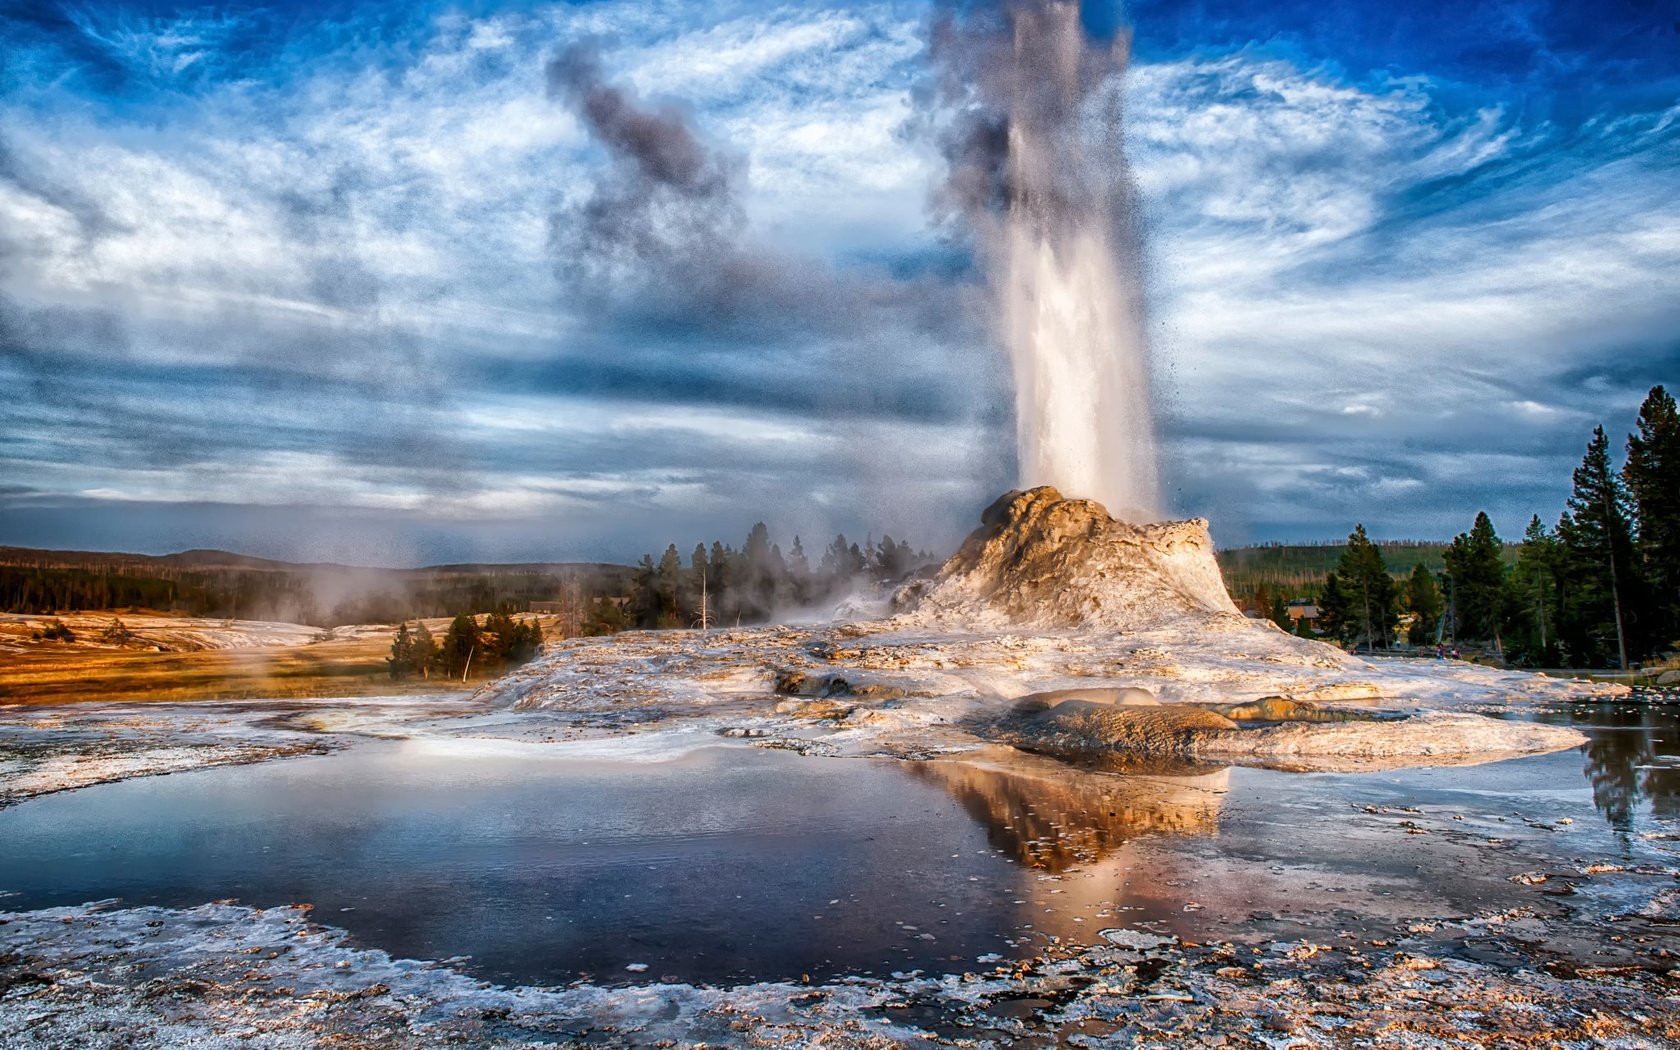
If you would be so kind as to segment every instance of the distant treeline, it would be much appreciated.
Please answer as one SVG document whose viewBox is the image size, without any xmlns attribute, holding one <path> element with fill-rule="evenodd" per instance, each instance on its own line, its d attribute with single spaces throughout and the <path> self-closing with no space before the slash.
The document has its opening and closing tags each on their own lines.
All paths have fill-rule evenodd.
<svg viewBox="0 0 1680 1050">
<path fill-rule="evenodd" d="M 1480 643 L 1517 662 L 1544 666 L 1620 666 L 1680 648 L 1680 413 L 1673 398 L 1659 385 L 1644 400 L 1618 468 L 1604 427 L 1595 427 L 1580 466 L 1574 470 L 1567 509 L 1550 529 L 1535 514 L 1515 549 L 1501 541 L 1484 512 L 1441 553 L 1439 573 L 1421 560 L 1399 581 L 1387 547 L 1372 543 L 1359 525 L 1313 594 L 1323 614 L 1318 627 L 1345 642 L 1386 648 L 1402 612 L 1411 614 L 1410 642 L 1423 644 L 1438 640 Z M 1277 595 L 1266 610 L 1276 617 L 1288 615 Z"/>
<path fill-rule="evenodd" d="M 861 546 L 839 534 L 818 554 L 814 565 L 797 535 L 786 552 L 772 540 L 764 522 L 754 525 L 740 550 L 719 542 L 696 545 L 686 562 L 673 543 L 657 561 L 649 553 L 636 567 L 623 613 L 626 627 L 688 627 L 702 624 L 758 623 L 805 608 L 833 606 L 864 581 L 874 583 L 897 580 L 937 560 L 935 555 L 884 535 L 879 542 L 868 538 Z"/>
<path fill-rule="evenodd" d="M 1263 612 L 1270 609 L 1273 596 L 1284 599 L 1313 596 L 1323 586 L 1326 575 L 1338 566 L 1344 546 L 1340 540 L 1311 544 L 1270 544 L 1220 550 L 1217 557 L 1229 590 L 1238 601 Z M 1444 568 L 1444 557 L 1449 544 L 1441 541 L 1389 541 L 1376 541 L 1391 572 L 1407 576 L 1419 563 L 1437 572 Z M 1514 561 L 1514 548 L 1508 555 Z"/>
<path fill-rule="evenodd" d="M 806 607 L 837 603 L 861 581 L 892 581 L 936 560 L 933 555 L 887 536 L 858 544 L 839 534 L 812 562 L 798 536 L 785 553 L 759 522 L 739 549 L 721 542 L 697 546 L 687 562 L 672 544 L 657 561 L 650 553 L 637 566 L 573 563 L 504 566 L 456 565 L 409 570 L 387 570 L 287 563 L 201 550 L 163 557 L 0 548 L 0 611 L 45 614 L 138 607 L 201 617 L 292 622 L 324 627 L 363 623 L 393 623 L 471 613 L 524 612 L 537 602 L 554 604 L 564 634 L 600 634 L 628 628 L 693 626 L 704 616 L 712 624 L 761 622 Z"/>
<path fill-rule="evenodd" d="M 154 558 L 0 549 L 0 611 L 45 614 L 90 610 L 144 608 L 202 617 L 292 622 L 327 627 L 358 623 L 392 623 L 411 619 L 497 611 L 524 611 L 532 601 L 548 601 L 568 592 L 586 604 L 601 599 L 623 599 L 631 576 L 630 567 L 599 564 L 508 567 L 451 566 L 411 570 L 384 570 L 331 566 L 301 566 L 226 555 L 227 565 L 203 565 L 209 552 Z"/>
</svg>

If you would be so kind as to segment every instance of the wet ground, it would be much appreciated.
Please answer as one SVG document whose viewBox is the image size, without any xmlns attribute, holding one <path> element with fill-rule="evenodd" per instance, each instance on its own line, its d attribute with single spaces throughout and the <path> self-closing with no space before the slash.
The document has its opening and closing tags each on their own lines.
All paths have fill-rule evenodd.
<svg viewBox="0 0 1680 1050">
<path fill-rule="evenodd" d="M 1445 923 L 1514 915 L 1470 936 L 1457 929 L 1436 950 L 1508 967 L 1633 968 L 1659 977 L 1676 968 L 1680 917 L 1680 708 L 1661 696 L 1544 709 L 1532 717 L 1582 728 L 1591 740 L 1583 749 L 1476 766 L 1341 775 L 1171 766 L 1122 773 L 1078 768 L 997 748 L 929 762 L 810 758 L 733 743 L 658 762 L 563 758 L 528 748 L 364 741 L 335 754 L 129 780 L 25 801 L 0 812 L 0 906 L 14 913 L 117 897 L 120 906 L 188 907 L 223 898 L 263 908 L 311 902 L 316 920 L 350 931 L 352 944 L 412 959 L 457 959 L 458 970 L 503 984 L 794 981 L 909 971 L 960 973 L 1000 961 L 1137 937 L 1257 945 L 1302 939 L 1426 937 Z"/>
</svg>

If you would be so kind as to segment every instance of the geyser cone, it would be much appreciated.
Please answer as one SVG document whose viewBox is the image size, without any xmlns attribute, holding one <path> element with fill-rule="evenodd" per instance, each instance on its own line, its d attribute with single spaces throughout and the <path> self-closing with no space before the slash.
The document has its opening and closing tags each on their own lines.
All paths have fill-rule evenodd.
<svg viewBox="0 0 1680 1050">
<path fill-rule="evenodd" d="M 1074 496 L 1098 500 L 1126 521 L 1152 521 L 1160 515 L 1159 482 L 1140 279 L 1141 257 L 1132 186 L 1123 148 L 1119 82 L 1129 62 L 1129 37 L 1095 39 L 1082 26 L 1078 3 L 1016 0 L 999 9 L 950 18 L 936 35 L 934 53 L 947 68 L 946 97 L 961 109 L 946 146 L 951 169 L 948 191 L 975 229 L 990 284 L 998 331 L 1013 360 L 1019 468 L 1023 485 L 1051 485 Z"/>
<path fill-rule="evenodd" d="M 984 512 L 981 525 L 931 579 L 910 584 L 894 596 L 895 607 L 917 623 L 964 628 L 1022 626 L 1060 629 L 1137 630 L 1191 617 L 1203 626 L 1218 620 L 1249 627 L 1225 589 L 1205 519 L 1133 525 L 1110 516 L 1102 506 L 1089 500 L 1067 499 L 1052 487 L 1007 493 Z"/>
</svg>

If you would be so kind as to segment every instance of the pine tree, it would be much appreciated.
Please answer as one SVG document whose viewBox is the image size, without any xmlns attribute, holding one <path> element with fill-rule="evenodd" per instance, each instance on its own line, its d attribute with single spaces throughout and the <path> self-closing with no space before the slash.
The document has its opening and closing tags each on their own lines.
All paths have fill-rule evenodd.
<svg viewBox="0 0 1680 1050">
<path fill-rule="evenodd" d="M 797 605 L 806 605 L 811 599 L 811 567 L 799 536 L 795 535 L 792 546 L 787 557 L 787 567 L 793 599 Z"/>
<path fill-rule="evenodd" d="M 1514 616 L 1521 626 L 1523 634 L 1521 648 L 1523 656 L 1533 663 L 1548 665 L 1557 662 L 1557 626 L 1560 591 L 1559 580 L 1562 553 L 1558 542 L 1535 514 L 1526 529 L 1510 584 Z"/>
<path fill-rule="evenodd" d="M 768 616 L 778 603 L 778 593 L 785 589 L 785 567 L 778 548 L 771 541 L 767 526 L 761 521 L 752 527 L 737 560 L 735 590 L 729 609 L 738 618 L 762 619 Z"/>
<path fill-rule="evenodd" d="M 898 543 L 885 533 L 878 546 L 876 557 L 878 571 L 883 579 L 896 580 L 902 577 L 910 571 L 914 558 L 913 551 L 908 543 Z"/>
<path fill-rule="evenodd" d="M 470 614 L 462 613 L 453 619 L 443 639 L 439 653 L 440 669 L 448 676 L 466 676 L 473 661 L 479 658 L 482 645 L 476 620 Z"/>
<path fill-rule="evenodd" d="M 414 643 L 405 621 L 399 627 L 394 638 L 387 662 L 391 679 L 398 679 L 414 671 Z"/>
<path fill-rule="evenodd" d="M 742 549 L 749 565 L 756 569 L 763 569 L 768 565 L 771 544 L 767 526 L 762 522 L 757 522 L 752 527 Z"/>
<path fill-rule="evenodd" d="M 660 600 L 658 588 L 658 571 L 651 554 L 645 554 L 633 571 L 629 597 L 630 617 L 637 626 L 652 627 L 657 626 L 660 610 Z"/>
<path fill-rule="evenodd" d="M 1288 612 L 1289 608 L 1281 592 L 1273 595 L 1270 604 L 1265 613 L 1272 622 L 1286 631 L 1296 630 L 1296 625 L 1292 622 Z M 1299 622 L 1305 624 L 1305 618 L 1303 617 Z"/>
<path fill-rule="evenodd" d="M 589 611 L 580 628 L 583 637 L 593 637 L 612 634 L 627 628 L 627 620 L 623 610 L 617 603 L 605 598 L 597 598 L 592 604 Z"/>
<path fill-rule="evenodd" d="M 421 621 L 417 621 L 412 643 L 412 659 L 414 667 L 418 670 L 422 677 L 429 678 L 430 670 L 437 661 L 438 647 L 425 623 Z"/>
<path fill-rule="evenodd" d="M 1318 627 L 1321 631 L 1333 638 L 1342 639 L 1348 623 L 1348 602 L 1337 573 L 1333 570 L 1327 577 L 1318 600 L 1320 614 Z"/>
<path fill-rule="evenodd" d="M 514 662 L 513 657 L 523 643 L 523 631 L 506 611 L 497 611 L 487 616 L 479 634 L 480 650 L 475 659 L 487 665 L 503 665 Z"/>
<path fill-rule="evenodd" d="M 1444 605 L 1440 589 L 1432 572 L 1421 561 L 1414 568 L 1407 580 L 1405 594 L 1406 608 L 1415 616 L 1408 632 L 1408 641 L 1413 645 L 1427 645 L 1436 635 L 1443 611 Z"/>
<path fill-rule="evenodd" d="M 838 533 L 835 539 L 825 550 L 820 560 L 819 566 L 822 573 L 832 581 L 849 578 L 851 561 L 849 552 L 851 548 L 843 533 Z"/>
<path fill-rule="evenodd" d="M 1470 533 L 1457 535 L 1445 555 L 1447 570 L 1453 581 L 1459 632 L 1475 640 L 1493 643 L 1496 651 L 1503 654 L 1502 623 L 1505 604 L 1505 570 L 1502 558 L 1503 547 L 1487 514 L 1479 511 Z"/>
<path fill-rule="evenodd" d="M 708 583 L 710 602 L 714 610 L 721 609 L 728 600 L 729 566 L 732 551 L 720 542 L 714 541 L 710 549 L 708 573 Z"/>
<path fill-rule="evenodd" d="M 709 619 L 710 606 L 712 598 L 708 576 L 709 568 L 707 552 L 704 544 L 697 544 L 691 555 L 685 585 L 684 606 L 692 612 L 691 624 L 699 626 L 702 619 Z"/>
<path fill-rule="evenodd" d="M 542 641 L 541 626 L 534 620 L 517 622 L 506 612 L 498 612 L 487 617 L 481 635 L 483 649 L 479 658 L 504 666 L 518 666 L 527 662 L 540 652 Z"/>
<path fill-rule="evenodd" d="M 1649 646 L 1672 644 L 1680 637 L 1680 415 L 1674 398 L 1660 385 L 1653 388 L 1639 410 L 1636 435 L 1629 435 L 1623 474 L 1637 528 L 1637 551 L 1650 596 L 1651 614 L 1644 639 Z"/>
<path fill-rule="evenodd" d="M 680 605 L 680 594 L 682 583 L 682 564 L 681 557 L 675 544 L 669 544 L 662 556 L 657 569 L 655 583 L 658 606 L 656 617 L 656 626 L 670 628 L 684 625 Z"/>
<path fill-rule="evenodd" d="M 1618 473 L 1612 468 L 1606 434 L 1601 425 L 1595 429 L 1581 466 L 1573 472 L 1574 487 L 1565 515 L 1559 520 L 1558 535 L 1565 552 L 1565 613 L 1560 635 L 1576 660 L 1596 661 L 1612 654 L 1624 670 L 1629 664 L 1625 608 L 1633 581 L 1632 535 L 1625 494 Z"/>
<path fill-rule="evenodd" d="M 1323 601 L 1326 605 L 1335 604 L 1331 614 L 1339 635 L 1346 641 L 1362 641 L 1367 648 L 1388 647 L 1394 628 L 1395 582 L 1386 569 L 1380 550 L 1369 539 L 1363 525 L 1359 524 L 1350 536 L 1337 568 L 1327 581 Z"/>
</svg>

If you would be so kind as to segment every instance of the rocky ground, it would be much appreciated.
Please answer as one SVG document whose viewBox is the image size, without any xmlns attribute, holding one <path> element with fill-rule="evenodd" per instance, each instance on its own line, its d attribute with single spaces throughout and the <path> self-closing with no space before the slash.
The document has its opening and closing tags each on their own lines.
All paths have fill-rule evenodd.
<svg viewBox="0 0 1680 1050">
<path fill-rule="evenodd" d="M 1095 946 L 1055 948 L 1030 961 L 941 976 L 908 974 L 823 985 L 761 984 L 719 989 L 660 984 L 637 987 L 503 988 L 476 982 L 441 965 L 398 959 L 350 944 L 340 931 L 311 922 L 307 908 L 255 910 L 215 903 L 190 910 L 74 908 L 0 917 L 0 1028 L 16 1048 L 319 1047 L 735 1046 L 886 1047 L 1090 1046 L 1325 1047 L 1670 1047 L 1680 1044 L 1680 981 L 1659 962 L 1583 965 L 1544 947 L 1551 925 L 1524 911 L 1417 924 L 1393 937 L 1342 936 L 1320 941 L 1188 944 L 1123 929 L 1106 930 Z M 1490 963 L 1464 957 L 1466 946 L 1479 947 Z"/>
<path fill-rule="evenodd" d="M 1305 642 L 1235 616 L 1207 630 L 1185 620 L 1123 635 L 1086 635 L 1069 630 L 955 634 L 890 620 L 830 627 L 636 633 L 558 643 L 543 658 L 488 687 L 478 698 L 494 706 L 547 714 L 570 736 L 691 729 L 759 738 L 826 753 L 914 757 L 972 748 L 991 738 L 1024 698 L 1050 691 L 1122 686 L 1144 690 L 1164 706 L 1246 704 L 1276 695 L 1329 710 L 1414 716 L 1390 722 L 1246 722 L 1243 733 L 1185 734 L 1189 723 L 1164 725 L 1158 749 L 1242 762 L 1324 768 L 1364 768 L 1398 759 L 1442 761 L 1457 755 L 1488 757 L 1578 746 L 1582 738 L 1567 730 L 1481 717 L 1584 696 L 1626 694 L 1625 686 L 1564 681 L 1451 661 L 1357 660 L 1320 643 Z M 1094 750 L 1116 746 L 1110 739 L 1092 742 Z"/>
<path fill-rule="evenodd" d="M 1316 925 L 1307 935 L 1266 941 L 1262 925 L 1199 944 L 1118 927 L 1093 945 L 1053 944 L 1027 963 L 975 962 L 969 972 L 852 979 L 821 985 L 773 983 L 714 988 L 662 983 L 629 986 L 507 987 L 482 983 L 442 963 L 392 958 L 312 920 L 306 906 L 258 911 L 226 903 L 179 909 L 92 906 L 0 915 L 0 1027 L 7 1047 L 228 1047 L 823 1046 L 842 1047 L 1129 1046 L 1322 1047 L 1680 1047 L 1680 873 L 1664 841 L 1649 844 L 1657 860 L 1594 856 L 1542 862 L 1500 855 L 1526 902 L 1482 912 Z M 643 739 L 656 751 L 732 729 L 775 728 L 748 742 L 836 752 L 914 754 L 917 740 L 951 751 L 1000 749 L 961 740 L 965 730 L 931 721 L 925 735 L 895 736 L 894 722 L 846 728 L 855 716 L 804 718 L 808 705 L 833 704 L 832 715 L 886 699 L 733 694 L 696 696 L 694 714 L 661 714 L 670 692 L 635 693 L 660 673 L 655 666 L 573 709 L 491 710 L 464 698 L 276 704 L 89 706 L 13 711 L 2 723 L 0 781 L 10 799 L 121 777 L 218 762 L 242 762 L 343 746 L 367 736 L 435 736 L 445 740 Z M 1459 836 L 1482 844 L 1510 835 L 1491 813 L 1468 829 L 1457 813 L 1407 809 L 1360 816 L 1399 835 Z M 641 659 L 656 665 L 676 648 L 719 644 L 692 636 L 643 643 Z M 1214 819 L 1167 799 L 1150 815 L 1165 827 Z M 1480 672 L 1451 680 L 1472 707 L 1487 701 Z M 1069 823 L 1041 798 L 1034 808 L 1062 828 Z M 1089 859 L 1076 844 L 1065 861 L 1071 874 Z M 1062 653 L 1060 646 L 1022 647 L 1004 653 Z M 1022 840 L 1022 850 L 1044 849 L 1047 835 Z M 678 690 L 695 680 L 672 673 Z"/>
<path fill-rule="evenodd" d="M 682 722 L 732 734 L 761 736 L 834 753 L 935 754 L 997 738 L 1031 748 L 1026 726 L 1009 722 L 1022 698 L 1083 687 L 1128 688 L 1159 707 L 1105 719 L 1117 732 L 1045 733 L 1034 748 L 1057 753 L 1131 751 L 1301 765 L 1516 754 L 1578 746 L 1582 738 L 1566 730 L 1472 717 L 1534 702 L 1627 690 L 1443 661 L 1367 661 L 1241 615 L 1224 589 L 1205 521 L 1136 526 L 1110 518 L 1100 506 L 1041 488 L 1006 495 L 985 512 L 981 526 L 936 573 L 898 588 L 883 618 L 820 627 L 698 632 L 650 632 L 570 641 L 481 694 L 490 704 L 564 713 L 578 729 L 626 730 Z M 1218 721 L 1197 707 L 1249 705 L 1281 699 L 1303 715 Z M 1403 716 L 1379 722 L 1317 717 L 1316 705 Z"/>
<path fill-rule="evenodd" d="M 422 733 L 430 721 L 468 712 L 458 696 L 349 699 L 322 702 L 253 701 L 0 707 L 0 808 L 31 797 L 129 778 L 332 751 L 358 738 Z"/>
</svg>

